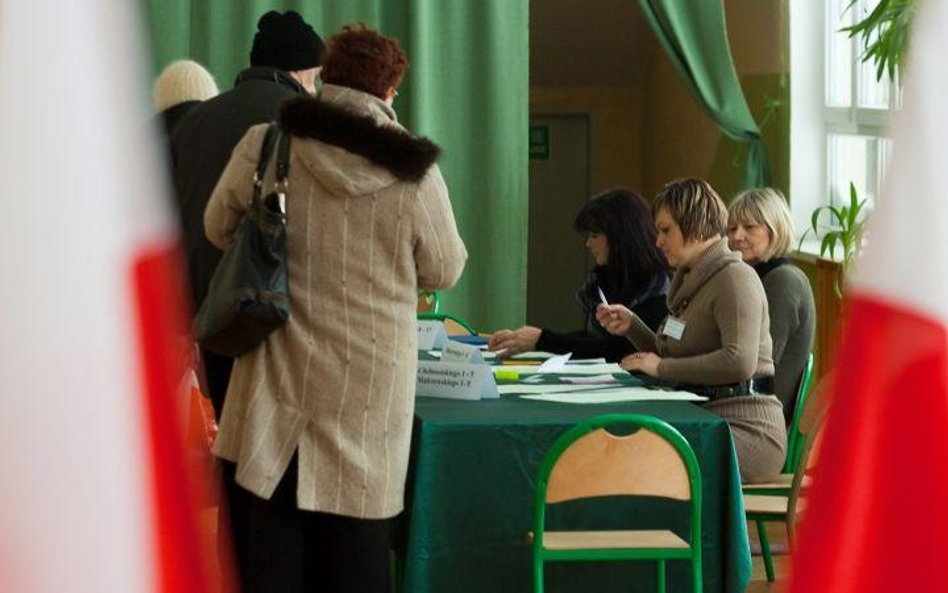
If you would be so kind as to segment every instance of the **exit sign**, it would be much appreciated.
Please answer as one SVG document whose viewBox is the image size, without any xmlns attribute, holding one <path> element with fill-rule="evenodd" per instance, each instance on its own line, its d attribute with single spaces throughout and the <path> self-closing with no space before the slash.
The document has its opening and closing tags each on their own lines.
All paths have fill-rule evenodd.
<svg viewBox="0 0 948 593">
<path fill-rule="evenodd" d="M 550 156 L 550 134 L 549 125 L 543 124 L 538 125 L 529 125 L 529 158 L 532 160 L 549 160 Z"/>
</svg>

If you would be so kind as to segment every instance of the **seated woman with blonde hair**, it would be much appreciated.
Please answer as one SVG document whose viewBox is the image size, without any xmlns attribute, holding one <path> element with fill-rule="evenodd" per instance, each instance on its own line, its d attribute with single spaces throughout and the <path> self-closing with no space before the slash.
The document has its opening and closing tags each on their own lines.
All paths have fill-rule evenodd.
<svg viewBox="0 0 948 593">
<path fill-rule="evenodd" d="M 800 381 L 811 350 L 815 331 L 815 304 L 810 284 L 805 274 L 787 259 L 795 235 L 791 215 L 785 199 L 779 191 L 770 187 L 743 191 L 730 203 L 728 233 L 730 249 L 739 251 L 744 261 L 753 267 L 761 279 L 769 304 L 770 330 L 773 347 L 775 393 L 782 403 L 786 424 L 791 423 Z"/>
<path fill-rule="evenodd" d="M 712 187 L 705 180 L 685 179 L 669 183 L 656 197 L 651 207 L 658 232 L 657 245 L 675 271 L 668 297 L 669 314 L 656 335 L 632 311 L 621 305 L 599 305 L 596 318 L 610 333 L 626 336 L 640 351 L 626 356 L 620 364 L 624 369 L 656 378 L 663 384 L 708 397 L 707 409 L 729 421 L 743 481 L 764 481 L 778 475 L 785 460 L 786 434 L 781 404 L 773 394 L 773 367 L 766 295 L 757 274 L 741 261 L 741 255 L 731 252 L 724 237 L 728 218 L 726 207 Z"/>
</svg>

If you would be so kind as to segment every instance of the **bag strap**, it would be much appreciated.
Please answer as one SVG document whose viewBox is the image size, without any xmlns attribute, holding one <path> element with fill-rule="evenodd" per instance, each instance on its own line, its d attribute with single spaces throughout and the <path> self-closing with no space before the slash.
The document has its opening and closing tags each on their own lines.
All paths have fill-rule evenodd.
<svg viewBox="0 0 948 593">
<path fill-rule="evenodd" d="M 290 141 L 291 135 L 286 133 L 281 132 L 279 137 L 275 179 L 278 187 L 282 184 L 282 191 L 286 192 L 287 180 L 288 182 L 289 159 Z"/>
<path fill-rule="evenodd" d="M 279 129 L 276 122 L 271 122 L 266 132 L 261 148 L 260 156 L 257 165 L 254 177 L 254 198 L 258 198 L 262 189 L 264 176 L 267 168 L 269 159 L 279 134 Z"/>
</svg>

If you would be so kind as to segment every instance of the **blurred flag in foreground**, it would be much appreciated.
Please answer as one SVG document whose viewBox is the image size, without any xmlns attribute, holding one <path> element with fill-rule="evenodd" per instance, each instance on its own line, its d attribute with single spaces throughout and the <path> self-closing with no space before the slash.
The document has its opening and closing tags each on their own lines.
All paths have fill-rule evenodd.
<svg viewBox="0 0 948 593">
<path fill-rule="evenodd" d="M 177 235 L 157 157 L 162 146 L 149 128 L 146 74 L 136 2 L 20 0 L 0 3 L 0 165 L 4 231 L 0 274 L 4 285 L 0 318 L 2 411 L 0 421 L 0 590 L 13 593 L 114 592 L 200 593 L 209 590 L 182 460 L 181 407 L 175 392 L 183 372 L 179 343 L 185 333 L 184 312 L 176 298 L 178 278 Z"/>
<path fill-rule="evenodd" d="M 832 403 L 790 577 L 790 592 L 874 593 L 945 590 L 944 538 L 948 530 L 948 301 L 948 157 L 944 148 L 948 138 L 948 70 L 943 61 L 948 52 L 948 4 L 941 0 L 919 2 L 906 78 L 904 109 L 896 115 L 893 165 L 868 231 L 869 240 L 848 293 L 847 320 L 836 365 Z"/>
</svg>

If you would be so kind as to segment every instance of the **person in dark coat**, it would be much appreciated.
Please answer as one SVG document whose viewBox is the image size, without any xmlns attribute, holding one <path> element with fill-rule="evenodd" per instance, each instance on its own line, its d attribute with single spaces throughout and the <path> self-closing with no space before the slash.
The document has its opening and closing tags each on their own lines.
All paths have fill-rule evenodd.
<svg viewBox="0 0 948 593">
<path fill-rule="evenodd" d="M 275 120 L 283 100 L 315 93 L 315 80 L 322 62 L 324 43 L 314 29 L 295 11 L 280 13 L 270 10 L 259 19 L 250 55 L 250 67 L 239 73 L 234 88 L 198 105 L 179 122 L 171 137 L 172 178 L 181 218 L 191 300 L 195 312 L 199 308 L 207 292 L 211 277 L 223 253 L 206 239 L 204 229 L 204 212 L 212 192 L 236 145 L 251 126 Z M 230 523 L 239 580 L 246 584 L 247 514 L 253 496 L 235 484 L 233 464 L 222 462 L 224 495 L 227 499 L 221 519 Z M 218 418 L 221 414 L 234 359 L 202 350 L 201 357 L 208 391 Z"/>
<path fill-rule="evenodd" d="M 219 89 L 212 75 L 201 65 L 191 60 L 177 60 L 166 66 L 156 79 L 153 88 L 153 98 L 155 110 L 167 137 L 170 137 L 176 126 L 186 114 L 202 102 L 219 95 Z"/>
</svg>

